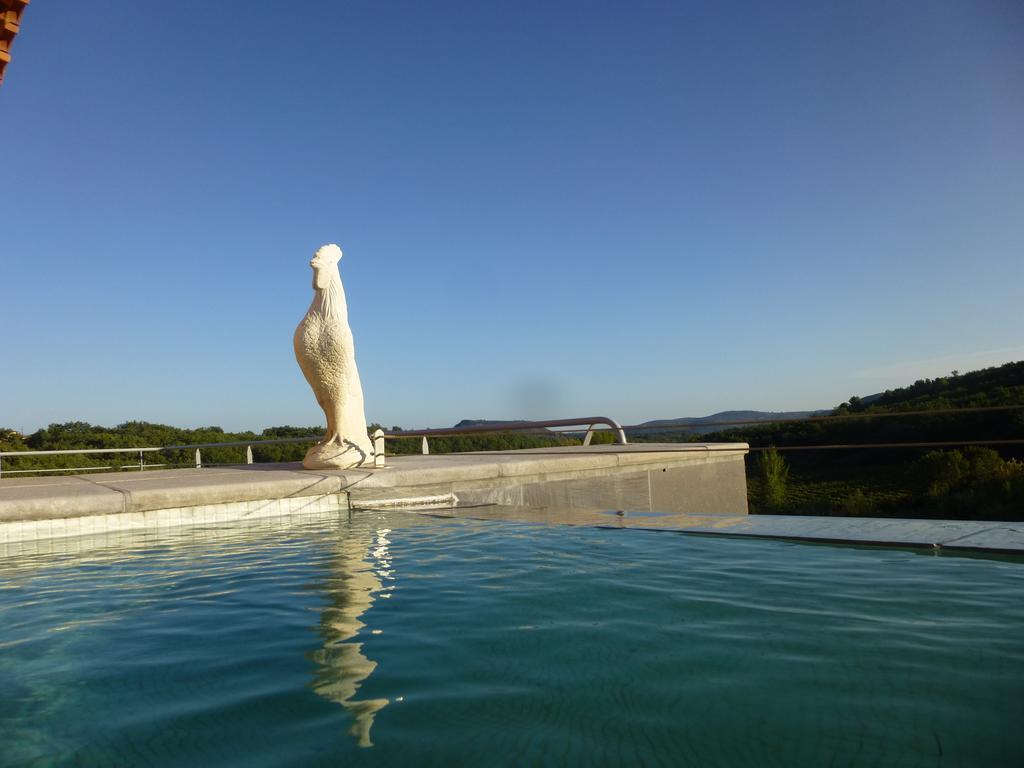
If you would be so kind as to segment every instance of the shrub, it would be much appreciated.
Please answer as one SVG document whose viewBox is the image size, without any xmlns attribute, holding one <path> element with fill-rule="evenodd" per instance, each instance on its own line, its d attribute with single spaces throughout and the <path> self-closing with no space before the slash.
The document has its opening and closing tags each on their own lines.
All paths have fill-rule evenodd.
<svg viewBox="0 0 1024 768">
<path fill-rule="evenodd" d="M 861 489 L 857 488 L 838 505 L 838 510 L 842 516 L 861 517 L 870 516 L 876 513 L 876 507 L 873 501 L 869 497 L 865 495 Z"/>
<path fill-rule="evenodd" d="M 769 508 L 778 509 L 785 504 L 787 496 L 787 486 L 789 474 L 789 468 L 785 460 L 773 446 L 761 453 L 759 461 L 760 474 L 763 485 L 764 501 Z"/>
</svg>

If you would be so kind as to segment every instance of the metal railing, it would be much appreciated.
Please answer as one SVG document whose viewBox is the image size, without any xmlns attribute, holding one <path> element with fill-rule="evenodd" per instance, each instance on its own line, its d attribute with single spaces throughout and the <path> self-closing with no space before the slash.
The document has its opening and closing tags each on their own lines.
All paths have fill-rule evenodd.
<svg viewBox="0 0 1024 768">
<path fill-rule="evenodd" d="M 708 421 L 696 420 L 677 423 L 643 424 L 626 425 L 621 428 L 631 432 L 643 433 L 650 432 L 690 432 L 712 426 L 758 427 L 767 425 L 801 423 L 832 423 L 838 421 L 865 419 L 879 419 L 916 416 L 934 416 L 951 414 L 960 415 L 972 413 L 985 413 L 1024 410 L 1024 405 L 1003 405 L 1001 406 L 973 406 L 933 409 L 876 412 L 870 411 L 834 414 L 828 413 L 803 417 L 794 417 L 775 419 L 739 419 Z"/>
<path fill-rule="evenodd" d="M 246 447 L 246 464 L 253 464 L 252 446 L 279 444 L 316 442 L 321 438 L 313 437 L 295 437 L 253 441 L 240 441 L 134 448 L 105 448 L 28 451 L 10 451 L 0 452 L 0 478 L 5 474 L 21 474 L 54 472 L 94 471 L 104 469 L 137 469 L 142 472 L 148 467 L 153 468 L 167 465 L 145 462 L 145 454 L 183 450 L 195 450 L 195 468 L 202 468 L 202 449 L 228 447 Z M 139 463 L 114 467 L 100 467 L 96 466 L 21 470 L 3 470 L 3 457 L 15 458 L 32 456 L 91 455 L 101 454 L 109 455 L 118 454 L 137 454 Z"/>
<path fill-rule="evenodd" d="M 317 437 L 294 437 L 254 441 L 240 441 L 134 448 L 102 448 L 29 451 L 0 451 L 0 478 L 5 474 L 35 474 L 53 472 L 95 471 L 109 469 L 137 469 L 141 471 L 166 465 L 145 462 L 145 454 L 186 450 L 195 450 L 194 466 L 200 469 L 203 465 L 201 450 L 211 448 L 246 447 L 246 464 L 254 464 L 252 447 L 279 444 L 314 443 L 322 439 Z M 464 427 L 384 432 L 378 429 L 373 436 L 376 466 L 383 466 L 385 439 L 422 437 L 421 452 L 429 455 L 428 437 L 483 433 L 498 433 L 512 431 L 533 431 L 555 427 L 588 427 L 582 442 L 585 447 L 590 444 L 596 426 L 603 425 L 616 432 L 616 444 L 627 444 L 624 430 L 616 421 L 607 417 L 596 416 L 571 419 L 540 421 L 492 423 Z M 3 470 L 3 459 L 36 456 L 77 455 L 97 455 L 137 454 L 139 463 L 116 466 L 100 466 L 13 470 Z"/>
<path fill-rule="evenodd" d="M 700 431 L 707 427 L 716 426 L 756 428 L 782 424 L 801 424 L 830 423 L 848 420 L 927 416 L 956 416 L 967 414 L 1005 412 L 1024 410 L 1024 405 L 1002 405 L 998 406 L 973 406 L 933 409 L 876 412 L 868 411 L 855 413 L 827 414 L 797 418 L 761 419 L 741 419 L 706 421 L 697 420 L 674 423 L 623 425 L 620 429 L 638 436 L 649 435 L 660 432 L 687 433 L 695 437 L 701 435 Z M 1024 438 L 997 439 L 982 438 L 973 440 L 873 443 L 749 446 L 751 452 L 773 449 L 780 451 L 854 449 L 959 447 L 975 445 L 990 445 L 1001 446 L 1024 445 Z M 693 450 L 730 450 L 700 447 Z"/>
<path fill-rule="evenodd" d="M 466 434 L 495 433 L 514 431 L 533 431 L 555 427 L 587 427 L 583 442 L 584 447 L 590 445 L 596 426 L 603 425 L 616 434 L 616 444 L 628 444 L 624 429 L 617 421 L 608 417 L 598 416 L 541 421 L 525 421 L 490 423 L 461 427 L 415 430 L 403 430 L 396 432 L 384 432 L 383 437 L 391 439 L 396 438 L 405 438 L 422 437 L 422 454 L 429 454 L 429 446 L 427 438 L 432 437 L 457 436 Z"/>
<path fill-rule="evenodd" d="M 540 421 L 498 422 L 457 427 L 386 432 L 378 429 L 373 435 L 375 466 L 384 466 L 384 440 L 421 437 L 421 454 L 430 454 L 428 438 L 517 431 L 534 431 L 565 427 L 587 427 L 582 442 L 583 446 L 589 446 L 596 431 L 615 433 L 615 444 L 627 445 L 626 431 L 648 433 L 664 431 L 685 432 L 708 426 L 736 426 L 759 427 L 773 424 L 827 422 L 851 419 L 863 419 L 1011 411 L 1024 409 L 1024 405 L 1010 405 L 902 411 L 876 413 L 866 412 L 828 416 L 759 420 L 730 420 L 697 422 L 690 424 L 631 425 L 623 426 L 609 417 L 597 416 Z M 241 441 L 135 448 L 103 448 L 36 451 L 0 451 L 0 474 L 39 474 L 51 472 L 73 472 L 115 469 L 144 469 L 168 466 L 145 461 L 145 454 L 185 450 L 195 450 L 194 467 L 203 467 L 202 450 L 212 448 L 245 447 L 245 464 L 253 464 L 253 447 L 278 444 L 315 443 L 319 437 L 291 437 L 252 441 Z M 115 466 L 71 467 L 17 470 L 3 470 L 3 458 L 89 454 L 134 454 L 138 456 L 138 463 Z M 924 442 L 775 446 L 778 451 L 852 449 L 949 447 L 971 445 L 1018 445 L 1024 443 L 1021 439 L 992 440 L 984 439 Z M 751 451 L 765 450 L 766 446 L 750 446 Z M 710 450 L 705 446 L 694 450 Z"/>
</svg>

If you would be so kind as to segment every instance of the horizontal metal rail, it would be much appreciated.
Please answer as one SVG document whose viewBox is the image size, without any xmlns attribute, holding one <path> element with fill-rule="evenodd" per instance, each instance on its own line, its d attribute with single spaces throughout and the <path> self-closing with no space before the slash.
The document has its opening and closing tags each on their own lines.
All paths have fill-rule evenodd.
<svg viewBox="0 0 1024 768">
<path fill-rule="evenodd" d="M 930 409 L 907 411 L 867 412 L 833 415 L 829 414 L 796 418 L 774 419 L 747 419 L 708 421 L 696 421 L 688 423 L 650 425 L 650 424 L 625 425 L 621 428 L 630 432 L 663 431 L 686 431 L 709 426 L 745 426 L 752 427 L 794 423 L 828 423 L 841 420 L 900 417 L 993 412 L 1017 410 L 1024 409 L 1024 405 L 1007 405 L 1003 406 L 983 406 L 941 409 Z"/>
<path fill-rule="evenodd" d="M 113 454 L 135 453 L 139 459 L 138 464 L 121 466 L 120 469 L 136 468 L 143 472 L 147 467 L 154 468 L 167 465 L 145 462 L 145 454 L 178 450 L 195 450 L 195 466 L 199 469 L 202 465 L 201 449 L 231 447 L 246 447 L 246 464 L 253 464 L 252 446 L 319 442 L 319 437 L 302 437 L 280 438 L 256 441 L 232 441 L 211 443 L 132 448 L 113 448 L 65 449 L 34 451 L 0 451 L 0 478 L 4 473 L 2 459 L 9 458 L 40 456 Z M 50 472 L 96 471 L 116 468 L 100 466 L 98 467 L 53 468 L 22 470 L 6 470 L 6 474 L 22 474 Z"/>
<path fill-rule="evenodd" d="M 138 465 L 129 465 L 143 471 L 146 467 L 165 466 L 145 463 L 145 454 L 181 450 L 195 450 L 195 467 L 202 467 L 201 449 L 232 447 L 246 447 L 246 464 L 253 464 L 252 448 L 266 445 L 304 443 L 314 443 L 320 441 L 320 437 L 292 437 L 252 441 L 233 441 L 209 443 L 132 448 L 97 448 L 19 451 L 0 451 L 0 477 L 4 472 L 2 462 L 4 458 L 69 455 L 120 454 L 129 453 L 139 455 Z M 587 426 L 587 431 L 582 443 L 589 446 L 596 425 L 604 425 L 617 432 L 617 444 L 627 444 L 626 436 L 621 426 L 614 420 L 607 417 L 596 416 L 570 419 L 524 422 L 509 422 L 463 427 L 430 429 L 380 433 L 379 437 L 390 439 L 422 437 L 422 453 L 429 453 L 427 438 L 431 436 L 454 436 L 463 434 L 537 430 L 552 427 Z M 81 467 L 77 468 L 55 468 L 24 470 L 7 470 L 6 474 L 20 474 L 85 470 L 90 471 L 115 468 L 111 467 Z"/>
<path fill-rule="evenodd" d="M 54 468 L 41 468 L 22 470 L 4 470 L 3 475 L 32 474 L 54 473 L 61 472 L 93 472 L 103 470 L 126 470 L 139 469 L 139 464 L 130 464 L 132 465 L 106 466 L 68 467 Z M 191 466 L 190 464 L 170 465 L 166 464 L 146 463 L 144 469 L 149 469 L 165 467 L 176 467 Z"/>
<path fill-rule="evenodd" d="M 458 427 L 384 432 L 379 430 L 374 434 L 375 448 L 379 454 L 376 465 L 382 466 L 383 446 L 379 439 L 422 438 L 422 453 L 429 453 L 428 437 L 446 437 L 473 434 L 547 430 L 556 427 L 587 427 L 582 445 L 589 445 L 595 431 L 612 431 L 616 433 L 616 444 L 628 444 L 625 431 L 643 431 L 686 430 L 695 427 L 737 425 L 757 426 L 796 422 L 824 422 L 854 418 L 871 418 L 1003 411 L 1024 409 L 1024 405 L 950 409 L 857 414 L 759 421 L 739 420 L 656 426 L 634 425 L 622 426 L 611 418 L 599 416 L 539 421 L 502 422 Z M 246 463 L 253 464 L 252 448 L 267 445 L 318 442 L 321 438 L 308 436 L 249 441 L 236 441 L 134 448 L 100 448 L 29 451 L 0 451 L 0 477 L 3 473 L 2 458 L 41 456 L 133 453 L 139 456 L 139 463 L 135 465 L 7 470 L 6 474 L 88 471 L 135 468 L 141 470 L 169 465 L 145 463 L 144 454 L 177 450 L 195 450 L 195 467 L 202 467 L 201 450 L 209 448 L 246 447 Z M 778 451 L 901 448 L 931 448 L 978 445 L 1022 445 L 1024 439 L 1008 439 L 990 440 L 976 440 L 881 443 L 774 446 L 751 446 L 749 451 L 763 451 L 773 447 Z M 674 451 L 710 451 L 735 450 L 730 447 L 681 443 Z M 660 452 L 665 449 L 650 449 Z"/>
<path fill-rule="evenodd" d="M 0 452 L 0 456 L 16 456 L 63 455 L 119 453 L 159 452 L 164 451 L 213 448 L 218 447 L 243 447 L 259 445 L 280 444 L 306 442 L 316 442 L 321 439 L 317 437 L 297 437 L 293 438 L 281 438 L 257 441 L 241 441 L 150 447 L 134 448 L 111 448 L 69 449 L 34 451 L 12 451 Z"/>
<path fill-rule="evenodd" d="M 533 431 L 555 427 L 588 427 L 583 441 L 583 445 L 589 445 L 596 425 L 605 425 L 611 431 L 616 432 L 616 443 L 623 445 L 628 444 L 624 429 L 617 421 L 608 417 L 593 416 L 586 417 L 540 421 L 525 421 L 492 423 L 460 427 L 413 430 L 403 430 L 395 432 L 384 432 L 383 437 L 391 439 L 397 438 L 458 436 L 465 434 L 494 433 L 513 431 Z M 424 441 L 424 453 L 428 453 L 427 445 Z"/>
</svg>

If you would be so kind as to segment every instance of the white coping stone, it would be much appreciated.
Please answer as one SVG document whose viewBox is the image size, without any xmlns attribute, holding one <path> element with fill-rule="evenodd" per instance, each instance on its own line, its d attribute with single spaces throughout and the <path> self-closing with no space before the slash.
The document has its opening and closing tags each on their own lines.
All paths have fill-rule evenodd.
<svg viewBox="0 0 1024 768">
<path fill-rule="evenodd" d="M 318 497 L 301 497 L 204 505 L 137 512 L 69 518 L 9 522 L 0 524 L 0 544 L 13 544 L 18 542 L 81 536 L 148 528 L 167 529 L 189 526 L 279 517 L 299 513 L 340 511 L 347 508 L 335 493 Z"/>
<path fill-rule="evenodd" d="M 394 456 L 383 469 L 305 471 L 297 464 L 262 465 L 97 474 L 37 482 L 35 478 L 0 479 L 0 526 L 16 521 L 137 512 L 218 504 L 321 497 L 375 489 L 374 496 L 431 495 L 437 491 L 415 492 L 414 488 L 436 484 L 463 484 L 472 481 L 505 483 L 509 482 L 544 481 L 572 476 L 595 477 L 621 471 L 641 471 L 647 465 L 704 463 L 719 459 L 735 461 L 746 454 L 747 444 L 725 444 L 714 447 L 725 450 L 710 457 L 703 451 L 694 451 L 691 443 L 681 450 L 677 444 L 639 444 L 624 446 L 613 445 L 462 454 Z"/>
<path fill-rule="evenodd" d="M 534 508 L 506 508 L 500 518 L 488 517 L 481 509 L 450 507 L 444 510 L 433 508 L 441 516 L 494 519 L 633 528 L 703 534 L 746 536 L 832 543 L 875 544 L 1014 554 L 1024 553 L 1024 523 L 981 521 L 783 516 L 681 515 L 610 518 L 603 512 L 571 511 L 554 520 Z M 323 496 L 273 500 L 267 503 L 245 502 L 89 517 L 14 522 L 0 525 L 0 543 L 4 554 L 63 552 L 67 547 L 59 541 L 148 530 L 171 531 L 189 526 L 248 520 L 258 529 L 257 521 L 278 518 L 304 519 L 348 510 L 336 494 Z M 373 514 L 373 509 L 356 513 Z"/>
<path fill-rule="evenodd" d="M 636 472 L 646 467 L 735 460 L 746 453 L 747 445 L 637 444 L 462 454 L 393 457 L 383 470 L 303 471 L 292 465 L 173 470 L 57 478 L 0 479 L 0 543 L 9 551 L 23 541 L 50 548 L 44 541 L 149 528 L 168 529 L 185 526 L 347 510 L 346 488 L 374 492 L 354 503 L 363 508 L 387 504 L 405 494 L 435 499 L 446 494 L 415 494 L 419 487 L 447 483 L 548 481 L 578 473 L 579 477 L 600 477 L 617 471 Z M 630 527 L 836 542 L 940 547 L 949 549 L 1024 552 L 1024 523 L 977 521 L 781 516 L 686 515 L 630 521 Z M 144 504 L 191 497 L 201 502 L 196 505 L 146 509 Z M 608 518 L 582 516 L 576 524 L 603 524 Z M 448 514 L 474 516 L 472 510 L 449 507 Z M 96 514 L 96 499 L 114 502 L 99 506 L 111 514 Z M 520 520 L 537 515 L 524 508 Z M 131 511 L 125 511 L 127 495 L 131 497 Z"/>
<path fill-rule="evenodd" d="M 978 531 L 967 534 L 964 537 L 948 540 L 940 544 L 942 548 L 949 549 L 985 550 L 990 551 L 1024 552 L 1024 523 L 1000 522 Z"/>
</svg>

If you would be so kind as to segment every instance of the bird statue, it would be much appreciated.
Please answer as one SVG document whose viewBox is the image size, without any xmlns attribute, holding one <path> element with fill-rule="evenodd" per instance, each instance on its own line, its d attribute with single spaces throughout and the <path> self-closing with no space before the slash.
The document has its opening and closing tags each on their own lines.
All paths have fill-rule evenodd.
<svg viewBox="0 0 1024 768">
<path fill-rule="evenodd" d="M 307 452 L 302 465 L 307 469 L 346 469 L 372 463 L 373 449 L 367 433 L 362 389 L 355 359 L 353 336 L 348 321 L 347 303 L 338 268 L 343 253 L 336 244 L 328 244 L 319 248 L 310 262 L 313 272 L 314 300 L 294 333 L 294 348 L 297 361 L 326 417 L 327 431 L 324 437 Z"/>
</svg>

